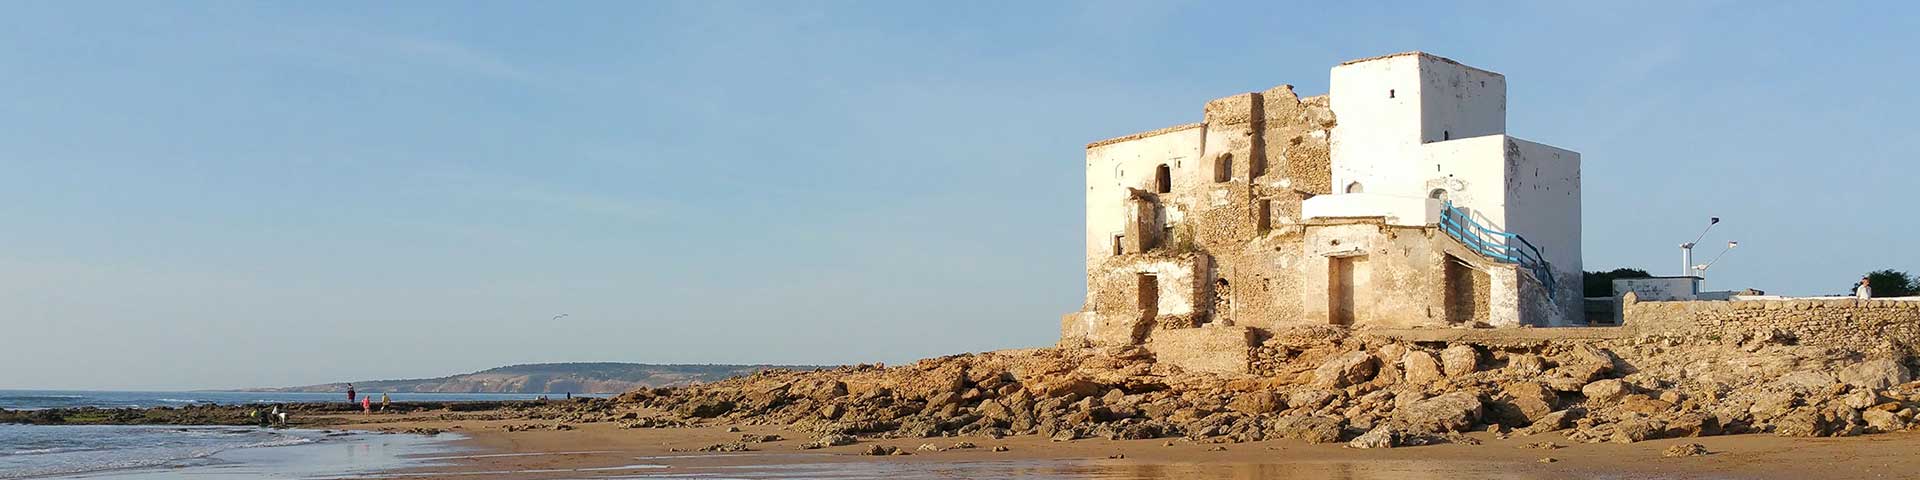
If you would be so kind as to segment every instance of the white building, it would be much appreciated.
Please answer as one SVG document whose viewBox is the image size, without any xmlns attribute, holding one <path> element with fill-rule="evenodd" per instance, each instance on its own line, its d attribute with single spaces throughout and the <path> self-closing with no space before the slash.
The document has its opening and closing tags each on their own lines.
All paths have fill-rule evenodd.
<svg viewBox="0 0 1920 480">
<path fill-rule="evenodd" d="M 1301 98 L 1287 86 L 1208 101 L 1202 121 L 1089 143 L 1086 158 L 1088 296 L 1082 309 L 1063 318 L 1063 339 L 1101 344 L 1143 344 L 1160 337 L 1195 335 L 1181 329 L 1204 326 L 1269 329 L 1295 324 L 1336 324 L 1376 327 L 1567 325 L 1582 321 L 1579 153 L 1506 136 L 1506 79 L 1502 75 L 1424 53 L 1412 52 L 1352 61 L 1333 67 L 1329 95 Z"/>
</svg>

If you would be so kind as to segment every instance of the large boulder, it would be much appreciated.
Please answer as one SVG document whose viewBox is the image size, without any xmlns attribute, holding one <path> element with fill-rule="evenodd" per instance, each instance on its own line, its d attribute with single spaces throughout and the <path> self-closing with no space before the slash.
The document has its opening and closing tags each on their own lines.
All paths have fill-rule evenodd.
<svg viewBox="0 0 1920 480">
<path fill-rule="evenodd" d="M 974 412 L 985 418 L 995 422 L 1006 423 L 1011 422 L 1015 415 L 1012 409 L 999 401 L 993 400 L 987 400 L 982 402 L 979 406 L 975 408 Z"/>
<path fill-rule="evenodd" d="M 1519 416 L 1522 424 L 1532 424 L 1558 408 L 1559 396 L 1541 384 L 1534 382 L 1513 382 L 1503 386 L 1502 391 L 1505 395 L 1505 404 L 1509 405 L 1511 411 Z"/>
<path fill-rule="evenodd" d="M 1271 433 L 1280 437 L 1295 439 L 1317 444 L 1338 442 L 1344 428 L 1344 420 L 1334 417 L 1318 415 L 1298 415 L 1282 417 L 1275 420 Z"/>
<path fill-rule="evenodd" d="M 709 398 L 690 403 L 682 406 L 674 411 L 682 416 L 700 418 L 712 418 L 727 414 L 736 408 L 736 403 L 729 401 Z"/>
<path fill-rule="evenodd" d="M 1287 398 L 1285 403 L 1289 406 L 1296 409 L 1315 410 L 1325 406 L 1339 397 L 1340 392 L 1326 389 L 1307 389 L 1291 393 Z"/>
<path fill-rule="evenodd" d="M 1447 376 L 1454 377 L 1467 375 L 1477 371 L 1480 358 L 1478 351 L 1469 345 L 1455 345 L 1445 349 L 1441 353 L 1440 358 L 1443 371 Z"/>
<path fill-rule="evenodd" d="M 1338 388 L 1363 383 L 1371 379 L 1377 371 L 1378 364 L 1376 359 L 1370 354 L 1364 351 L 1354 351 L 1331 358 L 1314 371 L 1314 380 L 1317 385 Z"/>
<path fill-rule="evenodd" d="M 1587 398 L 1590 405 L 1601 407 L 1621 400 L 1632 391 L 1626 383 L 1618 379 L 1606 379 L 1592 382 L 1583 387 L 1581 391 Z"/>
<path fill-rule="evenodd" d="M 1376 427 L 1364 434 L 1354 438 L 1348 443 L 1347 447 L 1360 449 L 1383 448 L 1392 448 L 1399 445 L 1400 433 L 1387 426 L 1382 425 Z"/>
<path fill-rule="evenodd" d="M 1641 417 L 1634 417 L 1619 421 L 1613 424 L 1613 434 L 1610 440 L 1616 443 L 1632 443 L 1657 438 L 1660 431 L 1652 421 Z"/>
<path fill-rule="evenodd" d="M 1074 377 L 1067 377 L 1063 378 L 1055 378 L 1042 381 L 1031 388 L 1037 396 L 1044 398 L 1056 398 L 1067 397 L 1075 399 L 1100 395 L 1106 392 L 1110 387 L 1090 380 Z"/>
<path fill-rule="evenodd" d="M 1792 411 L 1800 402 L 1799 398 L 1789 391 L 1779 390 L 1773 390 L 1756 395 L 1746 411 L 1756 420 L 1767 421 L 1783 416 Z"/>
<path fill-rule="evenodd" d="M 1664 419 L 1665 432 L 1662 434 L 1663 438 L 1680 437 L 1697 437 L 1718 435 L 1722 432 L 1722 428 L 1716 416 L 1704 413 L 1690 412 L 1671 416 Z"/>
<path fill-rule="evenodd" d="M 1869 431 L 1880 433 L 1893 432 L 1907 429 L 1907 423 L 1899 418 L 1895 413 L 1880 409 L 1869 409 L 1861 411 L 1861 416 Z"/>
<path fill-rule="evenodd" d="M 1469 392 L 1454 392 L 1416 402 L 1403 409 L 1397 409 L 1394 413 L 1394 418 L 1415 431 L 1431 433 L 1442 433 L 1465 430 L 1481 417 L 1485 407 L 1476 394 Z"/>
<path fill-rule="evenodd" d="M 1540 355 L 1524 354 L 1516 354 L 1510 356 L 1508 360 L 1507 371 L 1513 374 L 1524 376 L 1529 376 L 1538 375 L 1544 373 L 1548 368 L 1546 361 Z"/>
<path fill-rule="evenodd" d="M 1515 431 L 1516 435 L 1533 435 L 1561 430 L 1567 428 L 1572 422 L 1574 415 L 1566 409 L 1549 413 L 1536 420 L 1530 425 Z"/>
<path fill-rule="evenodd" d="M 1417 386 L 1425 386 L 1444 379 L 1444 375 L 1438 362 L 1431 353 L 1420 350 L 1410 350 L 1401 356 L 1404 383 Z"/>
<path fill-rule="evenodd" d="M 1662 413 L 1672 408 L 1673 404 L 1669 402 L 1653 398 L 1643 394 L 1627 394 L 1618 402 L 1621 410 L 1650 416 Z"/>
<path fill-rule="evenodd" d="M 1586 344 L 1579 344 L 1574 346 L 1567 356 L 1560 361 L 1561 366 L 1552 370 L 1557 374 L 1579 380 L 1583 382 L 1588 382 L 1605 377 L 1619 370 L 1620 359 L 1611 352 L 1605 349 Z"/>
<path fill-rule="evenodd" d="M 1276 394 L 1269 392 L 1252 392 L 1239 395 L 1227 404 L 1227 408 L 1240 413 L 1250 415 L 1256 415 L 1273 413 L 1286 409 L 1286 402 Z"/>
<path fill-rule="evenodd" d="M 1800 437 L 1812 437 L 1824 435 L 1827 430 L 1827 420 L 1813 408 L 1802 407 L 1797 408 L 1782 416 L 1773 420 L 1774 433 L 1779 436 Z"/>
<path fill-rule="evenodd" d="M 1912 380 L 1911 373 L 1902 362 L 1889 359 L 1872 359 L 1842 368 L 1838 375 L 1839 381 L 1864 389 L 1883 389 L 1891 386 L 1905 383 Z"/>
</svg>

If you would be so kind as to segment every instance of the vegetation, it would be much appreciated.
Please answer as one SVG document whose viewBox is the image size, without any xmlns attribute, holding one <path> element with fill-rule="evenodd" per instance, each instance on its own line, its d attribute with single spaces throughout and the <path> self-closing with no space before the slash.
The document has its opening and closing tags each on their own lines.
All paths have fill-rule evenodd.
<svg viewBox="0 0 1920 480">
<path fill-rule="evenodd" d="M 1612 287 L 1613 279 L 1630 278 L 1647 278 L 1653 276 L 1645 270 L 1633 268 L 1618 268 L 1610 271 L 1591 271 L 1583 272 L 1583 297 L 1609 297 L 1613 296 Z"/>
<path fill-rule="evenodd" d="M 1890 269 L 1884 269 L 1868 273 L 1866 277 L 1872 290 L 1872 295 L 1876 297 L 1891 297 L 1920 296 L 1920 279 L 1915 278 L 1907 272 Z"/>
<path fill-rule="evenodd" d="M 1172 238 L 1165 242 L 1162 248 L 1168 253 L 1178 255 L 1193 253 L 1199 251 L 1192 225 L 1184 222 L 1173 230 Z"/>
</svg>

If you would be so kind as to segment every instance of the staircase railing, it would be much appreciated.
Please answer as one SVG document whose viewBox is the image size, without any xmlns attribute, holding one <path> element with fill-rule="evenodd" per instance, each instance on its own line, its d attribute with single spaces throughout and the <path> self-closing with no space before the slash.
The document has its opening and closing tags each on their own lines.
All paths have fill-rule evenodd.
<svg viewBox="0 0 1920 480">
<path fill-rule="evenodd" d="M 1468 214 L 1448 201 L 1443 201 L 1440 219 L 1440 228 L 1450 236 L 1477 253 L 1504 263 L 1510 263 L 1525 267 L 1546 290 L 1550 300 L 1555 297 L 1557 290 L 1550 263 L 1545 260 L 1537 247 L 1518 234 L 1489 228 L 1472 219 Z"/>
</svg>

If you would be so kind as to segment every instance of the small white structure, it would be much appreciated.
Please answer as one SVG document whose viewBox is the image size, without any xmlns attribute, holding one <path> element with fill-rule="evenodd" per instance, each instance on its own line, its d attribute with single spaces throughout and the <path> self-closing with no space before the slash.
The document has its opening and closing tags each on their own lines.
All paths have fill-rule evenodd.
<svg viewBox="0 0 1920 480">
<path fill-rule="evenodd" d="M 1702 278 L 1690 276 L 1664 276 L 1662 277 L 1627 278 L 1613 279 L 1612 284 L 1613 298 L 1618 299 L 1630 292 L 1635 294 L 1638 301 L 1687 301 L 1698 300 L 1701 293 L 1698 289 Z"/>
</svg>

